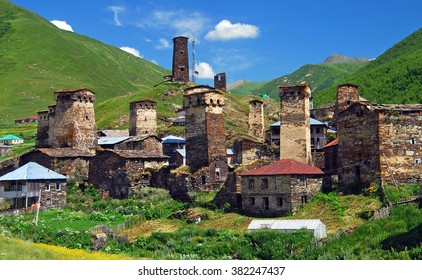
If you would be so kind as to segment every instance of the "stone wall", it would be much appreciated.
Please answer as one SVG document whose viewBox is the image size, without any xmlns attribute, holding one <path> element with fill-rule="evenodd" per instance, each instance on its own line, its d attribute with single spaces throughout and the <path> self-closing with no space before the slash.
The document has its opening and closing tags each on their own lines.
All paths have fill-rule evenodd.
<svg viewBox="0 0 422 280">
<path fill-rule="evenodd" d="M 306 164 L 311 164 L 312 161 L 311 156 L 310 131 L 310 105 L 309 100 L 311 93 L 309 85 L 297 85 L 293 86 L 287 85 L 283 85 L 279 87 L 280 105 L 280 119 L 281 123 L 280 130 L 280 159 L 290 158 Z"/>
<path fill-rule="evenodd" d="M 241 182 L 242 186 L 242 208 L 245 212 L 253 215 L 266 216 L 280 216 L 297 210 L 301 204 L 305 203 L 311 199 L 317 191 L 321 190 L 322 182 L 322 178 L 308 177 L 296 175 L 278 175 L 276 176 L 242 176 Z"/>
<path fill-rule="evenodd" d="M 161 139 L 155 136 L 149 136 L 145 137 L 135 137 L 127 140 L 121 143 L 115 145 L 114 148 L 116 150 L 144 150 L 156 155 L 163 155 L 163 152 L 162 143 Z"/>
<path fill-rule="evenodd" d="M 46 110 L 38 112 L 38 121 L 37 130 L 36 147 L 49 147 L 49 133 L 48 135 L 49 129 L 49 120 L 48 111 Z"/>
<path fill-rule="evenodd" d="M 415 182 L 421 182 L 422 178 L 422 105 L 418 109 L 412 110 L 409 105 L 408 110 L 390 110 L 386 109 L 379 110 L 379 140 L 381 177 L 384 183 L 391 184 L 405 184 Z"/>
<path fill-rule="evenodd" d="M 359 103 L 355 103 L 346 110 L 339 113 L 338 118 L 338 135 L 339 141 L 338 146 L 339 178 L 340 190 L 346 193 L 358 193 L 372 182 L 380 182 L 380 159 L 379 148 L 378 125 L 378 114 L 368 109 L 365 105 Z"/>
<path fill-rule="evenodd" d="M 359 95 L 358 86 L 351 84 L 338 85 L 337 90 L 336 103 L 334 116 L 333 117 L 333 122 L 336 126 L 338 119 L 338 114 L 343 111 L 345 110 L 354 103 L 359 101 Z"/>
<path fill-rule="evenodd" d="M 40 202 L 41 206 L 64 206 L 66 203 L 66 190 L 67 188 L 65 183 L 59 182 L 49 182 L 49 189 L 47 189 L 45 184 L 43 183 L 39 183 L 41 193 L 41 197 Z M 56 187 L 57 184 L 57 189 Z"/>
<path fill-rule="evenodd" d="M 146 100 L 141 100 L 143 101 L 138 101 L 130 103 L 130 125 L 129 134 L 130 136 L 151 135 L 156 135 L 157 125 L 156 103 L 152 101 Z"/>
</svg>

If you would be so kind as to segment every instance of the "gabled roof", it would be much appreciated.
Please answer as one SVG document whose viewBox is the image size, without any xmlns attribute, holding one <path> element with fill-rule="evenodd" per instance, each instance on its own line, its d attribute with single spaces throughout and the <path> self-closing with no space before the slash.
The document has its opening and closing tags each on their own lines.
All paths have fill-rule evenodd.
<svg viewBox="0 0 422 280">
<path fill-rule="evenodd" d="M 327 144 L 322 148 L 326 148 L 334 146 L 339 144 L 338 143 L 339 139 L 337 138 L 333 140 Z"/>
<path fill-rule="evenodd" d="M 311 166 L 307 164 L 301 163 L 293 159 L 282 159 L 273 163 L 253 170 L 242 173 L 241 176 L 251 176 L 272 175 L 322 175 L 324 174 L 322 170 L 318 168 Z"/>
<path fill-rule="evenodd" d="M 130 138 L 130 136 L 126 136 L 124 137 L 102 137 L 98 138 L 98 145 L 111 145 L 119 143 L 124 141 Z"/>
<path fill-rule="evenodd" d="M 185 143 L 185 139 L 181 137 L 179 137 L 172 135 L 170 135 L 162 138 L 163 144 L 181 144 Z"/>
<path fill-rule="evenodd" d="M 23 139 L 14 135 L 10 134 L 5 136 L 4 136 L 0 138 L 0 140 L 23 140 Z"/>
<path fill-rule="evenodd" d="M 326 124 L 316 119 L 312 118 L 310 118 L 310 125 L 321 125 L 326 126 Z M 278 121 L 276 122 L 272 124 L 271 123 L 271 127 L 281 126 L 280 125 L 282 124 L 280 123 L 282 122 Z"/>
<path fill-rule="evenodd" d="M 0 177 L 0 181 L 17 181 L 17 180 L 21 181 L 42 180 L 66 180 L 67 177 L 42 166 L 34 162 L 30 162 L 15 170 Z"/>
</svg>

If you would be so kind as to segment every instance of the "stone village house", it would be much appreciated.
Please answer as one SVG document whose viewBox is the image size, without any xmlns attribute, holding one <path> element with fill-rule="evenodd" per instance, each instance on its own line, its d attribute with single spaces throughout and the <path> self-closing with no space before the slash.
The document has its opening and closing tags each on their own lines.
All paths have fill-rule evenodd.
<svg viewBox="0 0 422 280">
<path fill-rule="evenodd" d="M 36 203 L 40 200 L 41 206 L 51 206 L 49 205 L 61 206 L 66 203 L 66 185 L 67 177 L 53 171 L 33 162 L 29 162 L 19 168 L 0 177 L 0 198 L 5 198 L 11 201 L 12 208 L 27 208 Z"/>
</svg>

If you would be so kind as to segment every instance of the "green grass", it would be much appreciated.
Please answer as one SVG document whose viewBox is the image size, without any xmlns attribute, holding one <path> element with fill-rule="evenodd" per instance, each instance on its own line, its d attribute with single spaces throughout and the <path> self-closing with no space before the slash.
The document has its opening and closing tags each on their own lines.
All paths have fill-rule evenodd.
<svg viewBox="0 0 422 280">
<path fill-rule="evenodd" d="M 33 13 L 14 5 L 7 0 L 0 0 L 0 63 L 0 82 L 2 86 L 0 90 L 0 115 L 1 123 L 11 124 L 15 118 L 33 116 L 39 111 L 54 103 L 53 91 L 68 88 L 89 88 L 96 93 L 96 104 L 113 97 L 134 93 L 161 82 L 163 76 L 169 74 L 169 71 L 155 64 L 132 55 L 117 48 L 78 34 L 61 30 L 46 20 Z"/>
</svg>

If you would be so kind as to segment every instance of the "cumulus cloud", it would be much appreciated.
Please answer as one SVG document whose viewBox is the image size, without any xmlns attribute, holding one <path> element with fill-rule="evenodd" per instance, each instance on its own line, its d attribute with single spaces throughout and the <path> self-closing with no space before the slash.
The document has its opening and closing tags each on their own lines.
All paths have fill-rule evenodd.
<svg viewBox="0 0 422 280">
<path fill-rule="evenodd" d="M 171 48 L 171 44 L 170 43 L 167 39 L 161 38 L 159 40 L 159 45 L 156 46 L 157 49 L 164 49 Z"/>
<path fill-rule="evenodd" d="M 210 20 L 206 16 L 199 12 L 191 11 L 181 10 L 172 10 L 168 11 L 158 10 L 154 11 L 151 15 L 147 16 L 140 22 L 139 22 L 138 26 L 144 28 L 151 28 L 161 30 L 173 30 L 176 36 L 185 36 L 191 38 L 199 38 L 209 24 Z"/>
<path fill-rule="evenodd" d="M 211 66 L 208 63 L 204 62 L 200 62 L 195 65 L 195 71 L 197 72 L 197 76 L 198 78 L 207 79 L 213 79 L 215 75 L 215 73 Z"/>
<path fill-rule="evenodd" d="M 217 24 L 214 29 L 208 32 L 205 37 L 208 40 L 224 40 L 222 41 L 228 40 L 244 38 L 256 38 L 259 34 L 259 27 L 253 25 L 240 23 L 232 23 L 228 20 L 224 19 Z"/>
<path fill-rule="evenodd" d="M 74 31 L 70 25 L 65 22 L 67 21 L 53 20 L 51 21 L 49 21 L 57 27 L 63 30 L 70 31 L 70 32 L 74 32 Z"/>
<path fill-rule="evenodd" d="M 120 13 L 125 11 L 125 8 L 121 6 L 110 6 L 109 8 L 114 14 L 114 24 L 117 26 L 122 26 L 122 24 L 119 18 Z"/>
<path fill-rule="evenodd" d="M 137 49 L 131 47 L 123 46 L 125 47 L 120 47 L 120 49 L 129 53 L 137 57 L 142 58 L 143 58 L 143 57 Z"/>
</svg>

